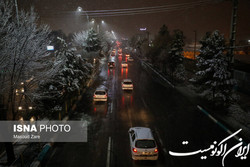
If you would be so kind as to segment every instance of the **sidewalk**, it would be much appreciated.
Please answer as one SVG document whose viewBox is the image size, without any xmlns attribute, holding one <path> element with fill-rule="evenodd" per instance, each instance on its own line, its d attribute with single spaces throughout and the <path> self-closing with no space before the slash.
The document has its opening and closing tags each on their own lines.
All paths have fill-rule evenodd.
<svg viewBox="0 0 250 167">
<path fill-rule="evenodd" d="M 217 119 L 229 129 L 232 131 L 236 131 L 240 129 L 242 129 L 242 133 L 241 134 L 244 140 L 249 141 L 250 141 L 250 96 L 246 95 L 247 94 L 240 93 L 238 94 L 242 97 L 241 98 L 238 105 L 231 106 L 230 111 L 228 109 L 228 114 L 221 114 L 218 110 L 214 110 L 202 96 L 196 93 L 194 89 L 195 89 L 191 84 L 189 85 L 173 85 L 170 81 L 168 77 L 149 63 L 144 61 L 139 58 L 138 58 L 141 63 L 141 64 L 147 72 L 150 71 L 150 73 L 155 80 L 155 76 L 158 76 L 162 85 L 174 88 L 185 96 L 189 98 L 194 104 L 195 105 L 200 105 L 204 108 L 212 115 Z"/>
</svg>

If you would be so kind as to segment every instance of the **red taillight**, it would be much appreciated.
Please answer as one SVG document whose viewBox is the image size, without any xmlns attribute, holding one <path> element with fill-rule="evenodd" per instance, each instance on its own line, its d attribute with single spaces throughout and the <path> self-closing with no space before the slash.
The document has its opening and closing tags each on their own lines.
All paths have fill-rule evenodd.
<svg viewBox="0 0 250 167">
<path fill-rule="evenodd" d="M 136 148 L 135 148 L 133 148 L 133 152 L 135 152 L 136 154 L 137 150 Z"/>
<path fill-rule="evenodd" d="M 156 154 L 158 151 L 157 147 L 154 151 Z"/>
<path fill-rule="evenodd" d="M 105 97 L 107 97 L 107 94 L 105 94 Z"/>
<path fill-rule="evenodd" d="M 97 95 L 92 96 L 95 98 L 96 96 Z"/>
</svg>

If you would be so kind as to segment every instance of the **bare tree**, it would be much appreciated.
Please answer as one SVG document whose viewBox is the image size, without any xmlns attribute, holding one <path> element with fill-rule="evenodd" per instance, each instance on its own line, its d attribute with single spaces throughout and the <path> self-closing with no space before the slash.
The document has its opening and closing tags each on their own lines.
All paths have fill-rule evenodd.
<svg viewBox="0 0 250 167">
<path fill-rule="evenodd" d="M 38 18 L 36 14 L 32 8 L 29 12 L 20 11 L 19 16 L 19 25 L 17 22 L 15 15 L 13 2 L 7 0 L 5 1 L 0 1 L 0 65 L 2 73 L 0 75 L 1 82 L 0 93 L 3 98 L 3 104 L 7 110 L 6 119 L 10 120 L 14 120 L 16 115 L 16 102 L 17 98 L 16 91 L 19 87 L 21 82 L 24 82 L 25 80 L 29 80 L 29 84 L 34 84 L 34 82 L 39 80 L 42 75 L 39 69 L 43 69 L 43 63 L 48 55 L 45 47 L 49 44 L 48 35 L 50 31 L 48 26 L 44 25 L 39 27 L 36 23 Z M 12 143 L 8 142 L 9 143 L 5 143 L 7 156 L 8 164 L 11 164 L 15 158 Z M 25 88 L 28 90 L 29 86 Z"/>
</svg>

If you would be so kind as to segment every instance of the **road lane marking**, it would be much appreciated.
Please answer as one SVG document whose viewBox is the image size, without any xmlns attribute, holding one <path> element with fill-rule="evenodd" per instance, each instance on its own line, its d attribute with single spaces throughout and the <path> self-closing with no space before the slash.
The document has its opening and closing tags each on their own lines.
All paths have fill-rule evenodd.
<svg viewBox="0 0 250 167">
<path fill-rule="evenodd" d="M 173 88 L 175 87 L 173 84 L 164 77 L 153 68 L 148 64 L 145 62 L 143 63 L 145 64 L 153 71 L 166 82 Z"/>
<path fill-rule="evenodd" d="M 108 145 L 107 152 L 107 156 L 106 167 L 110 167 L 110 159 L 111 145 L 111 137 L 109 137 Z"/>
<path fill-rule="evenodd" d="M 148 107 L 144 99 L 141 97 L 141 99 L 146 109 L 147 108 L 148 110 Z"/>
<path fill-rule="evenodd" d="M 110 113 L 114 112 L 113 111 L 113 100 L 111 103 L 111 109 Z"/>
</svg>

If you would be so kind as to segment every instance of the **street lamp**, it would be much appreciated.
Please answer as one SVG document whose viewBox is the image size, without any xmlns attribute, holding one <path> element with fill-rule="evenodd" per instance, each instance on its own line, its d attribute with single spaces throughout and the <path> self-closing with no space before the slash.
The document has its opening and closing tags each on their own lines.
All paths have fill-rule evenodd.
<svg viewBox="0 0 250 167">
<path fill-rule="evenodd" d="M 78 6 L 77 10 L 78 12 L 82 12 L 83 11 L 82 7 Z"/>
<path fill-rule="evenodd" d="M 94 18 L 92 19 L 91 20 L 91 25 L 92 23 L 94 28 L 97 32 L 98 34 L 100 31 L 100 25 L 98 19 L 97 22 Z M 102 19 L 101 23 L 104 27 L 105 24 L 105 21 L 103 20 Z"/>
<path fill-rule="evenodd" d="M 81 12 L 79 13 L 83 12 L 87 15 L 86 16 L 88 22 L 88 26 L 89 24 L 89 17 L 86 11 L 83 10 L 82 7 L 78 6 L 77 8 L 77 12 Z"/>
</svg>

